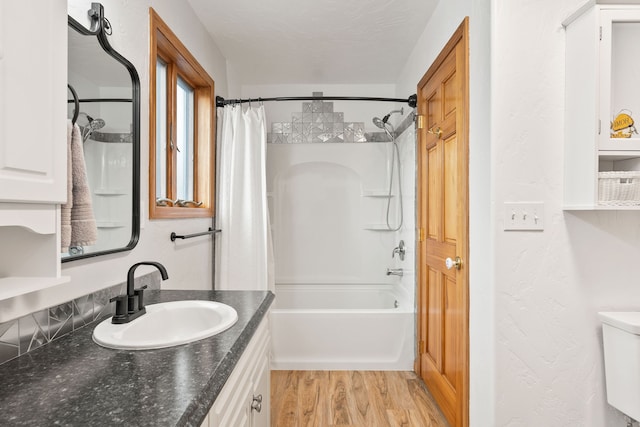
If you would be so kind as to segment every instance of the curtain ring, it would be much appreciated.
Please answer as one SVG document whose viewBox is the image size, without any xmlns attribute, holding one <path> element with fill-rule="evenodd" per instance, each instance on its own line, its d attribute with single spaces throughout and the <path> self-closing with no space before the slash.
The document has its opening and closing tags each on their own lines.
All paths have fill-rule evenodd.
<svg viewBox="0 0 640 427">
<path fill-rule="evenodd" d="M 261 106 L 263 106 L 264 105 L 262 100 L 260 96 L 258 99 L 258 101 L 260 105 Z"/>
</svg>

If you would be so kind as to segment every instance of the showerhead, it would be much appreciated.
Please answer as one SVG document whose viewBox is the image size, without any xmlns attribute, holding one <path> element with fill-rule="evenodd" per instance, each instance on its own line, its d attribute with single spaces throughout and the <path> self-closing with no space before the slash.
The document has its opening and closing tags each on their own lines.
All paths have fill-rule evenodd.
<svg viewBox="0 0 640 427">
<path fill-rule="evenodd" d="M 375 126 L 385 131 L 386 134 L 390 137 L 393 142 L 394 140 L 394 135 L 389 131 L 388 126 L 393 130 L 393 126 L 387 122 L 392 114 L 397 113 L 403 114 L 403 107 L 399 110 L 394 110 L 390 112 L 381 119 L 375 116 L 372 120 Z"/>
<path fill-rule="evenodd" d="M 397 113 L 403 114 L 403 108 L 399 109 L 401 110 L 394 110 L 390 112 L 381 119 L 377 117 L 373 117 L 373 124 L 382 129 L 385 129 L 385 125 L 386 125 L 389 119 L 392 114 Z"/>
<path fill-rule="evenodd" d="M 104 127 L 106 123 L 104 119 L 98 118 L 94 118 L 87 114 L 83 112 L 79 113 L 84 115 L 89 123 L 87 125 L 81 128 L 83 142 L 86 142 L 87 140 L 93 132 Z"/>
<path fill-rule="evenodd" d="M 372 120 L 375 126 L 376 126 L 379 128 L 384 129 L 385 122 L 381 119 L 377 117 L 374 117 Z"/>
<path fill-rule="evenodd" d="M 106 123 L 103 119 L 99 118 L 95 118 L 97 119 L 90 119 L 89 126 L 93 132 L 94 131 L 100 129 L 104 127 Z"/>
</svg>

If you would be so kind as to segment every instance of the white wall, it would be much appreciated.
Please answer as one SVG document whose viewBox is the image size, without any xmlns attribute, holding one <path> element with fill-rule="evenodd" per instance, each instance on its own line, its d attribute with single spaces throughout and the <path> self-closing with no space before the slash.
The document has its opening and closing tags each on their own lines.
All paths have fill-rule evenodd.
<svg viewBox="0 0 640 427">
<path fill-rule="evenodd" d="M 212 282 L 212 242 L 210 237 L 195 238 L 190 240 L 171 242 L 169 236 L 172 231 L 182 234 L 204 231 L 212 224 L 210 219 L 173 220 L 148 220 L 148 201 L 149 88 L 149 7 L 153 7 L 214 79 L 216 94 L 227 96 L 226 61 L 187 3 L 168 0 L 151 0 L 143 1 L 111 0 L 103 2 L 106 16 L 113 26 L 113 34 L 109 39 L 114 48 L 133 63 L 139 73 L 141 82 L 141 217 L 142 227 L 140 240 L 136 248 L 129 252 L 76 261 L 63 264 L 63 275 L 71 276 L 71 283 L 63 288 L 43 295 L 53 304 L 124 281 L 129 266 L 143 260 L 156 260 L 166 265 L 170 278 L 162 284 L 163 288 L 194 289 L 210 289 Z M 92 2 L 88 0 L 69 0 L 69 14 L 81 23 L 89 25 L 85 14 Z M 140 275 L 152 270 L 148 267 L 140 267 Z"/>
<path fill-rule="evenodd" d="M 564 107 L 564 33 L 560 22 L 583 4 L 583 0 L 542 0 L 534 3 L 493 0 L 492 64 L 493 82 L 493 138 L 492 159 L 494 164 L 496 212 L 493 219 L 497 226 L 502 222 L 501 206 L 504 201 L 538 200 L 545 202 L 545 231 L 541 233 L 517 233 L 495 230 L 496 311 L 496 363 L 499 369 L 496 379 L 496 408 L 498 425 L 537 425 L 624 426 L 623 418 L 607 405 L 604 385 L 601 334 L 596 312 L 607 309 L 637 311 L 640 307 L 640 289 L 634 284 L 639 272 L 640 243 L 639 216 L 636 212 L 593 212 L 571 213 L 562 211 Z"/>
</svg>

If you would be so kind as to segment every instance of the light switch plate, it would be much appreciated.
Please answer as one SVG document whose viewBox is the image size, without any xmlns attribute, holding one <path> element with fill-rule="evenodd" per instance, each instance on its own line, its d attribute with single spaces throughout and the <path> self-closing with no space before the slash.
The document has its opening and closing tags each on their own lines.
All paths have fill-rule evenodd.
<svg viewBox="0 0 640 427">
<path fill-rule="evenodd" d="M 504 231 L 540 231 L 544 229 L 544 202 L 504 202 Z"/>
</svg>

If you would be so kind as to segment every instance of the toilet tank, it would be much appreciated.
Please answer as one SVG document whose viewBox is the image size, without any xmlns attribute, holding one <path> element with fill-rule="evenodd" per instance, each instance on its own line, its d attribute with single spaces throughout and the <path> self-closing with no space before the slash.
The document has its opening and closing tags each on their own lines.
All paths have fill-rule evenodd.
<svg viewBox="0 0 640 427">
<path fill-rule="evenodd" d="M 625 414 L 635 419 L 640 419 L 640 312 L 599 312 L 599 317 L 603 325 L 603 341 L 607 398 L 608 403 Z"/>
</svg>

